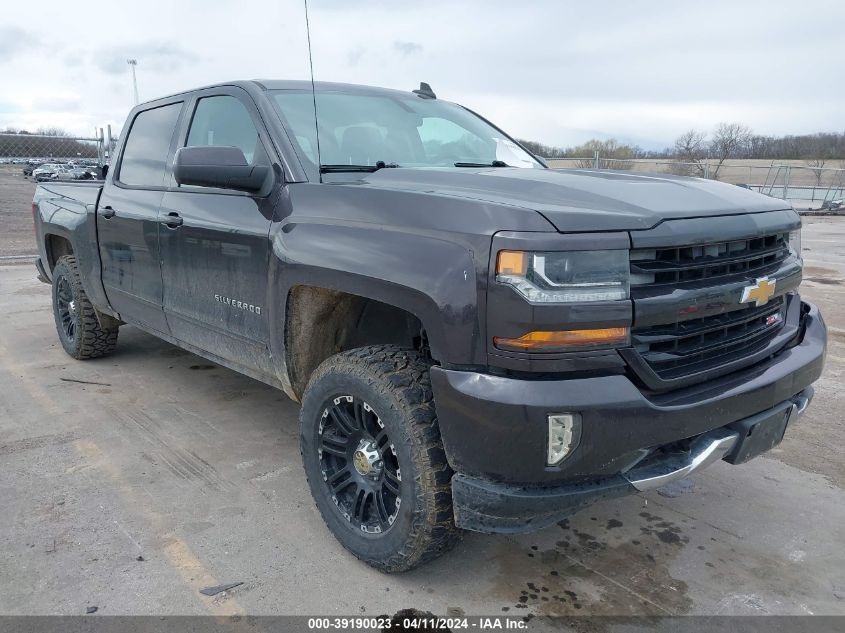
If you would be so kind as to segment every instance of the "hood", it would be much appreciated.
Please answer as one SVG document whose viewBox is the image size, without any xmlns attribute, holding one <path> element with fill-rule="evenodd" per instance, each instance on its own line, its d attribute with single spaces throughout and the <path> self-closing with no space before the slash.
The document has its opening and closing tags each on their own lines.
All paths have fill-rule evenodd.
<svg viewBox="0 0 845 633">
<path fill-rule="evenodd" d="M 788 203 L 734 185 L 695 178 L 677 176 L 605 171 L 504 168 L 413 169 L 390 168 L 369 174 L 354 183 L 360 186 L 434 194 L 531 209 L 541 214 L 560 232 L 648 229 L 667 219 L 729 215 L 762 212 L 791 208 Z"/>
</svg>

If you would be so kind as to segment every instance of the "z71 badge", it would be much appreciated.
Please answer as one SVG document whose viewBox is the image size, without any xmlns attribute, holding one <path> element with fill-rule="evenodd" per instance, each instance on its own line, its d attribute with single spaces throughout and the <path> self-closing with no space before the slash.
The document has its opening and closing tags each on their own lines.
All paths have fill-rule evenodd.
<svg viewBox="0 0 845 633">
<path fill-rule="evenodd" d="M 216 301 L 232 307 L 259 315 L 261 314 L 261 307 L 239 300 L 217 294 L 215 294 L 214 297 Z"/>
</svg>

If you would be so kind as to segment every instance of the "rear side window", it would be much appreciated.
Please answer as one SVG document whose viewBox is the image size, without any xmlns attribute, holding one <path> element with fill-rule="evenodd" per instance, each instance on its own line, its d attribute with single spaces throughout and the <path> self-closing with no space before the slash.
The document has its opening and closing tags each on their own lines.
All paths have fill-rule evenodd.
<svg viewBox="0 0 845 633">
<path fill-rule="evenodd" d="M 239 99 L 228 95 L 204 97 L 198 101 L 191 124 L 186 146 L 225 146 L 236 147 L 242 151 L 249 164 L 269 164 L 269 159 L 259 139 L 258 132 L 246 107 Z"/>
<path fill-rule="evenodd" d="M 117 179 L 124 184 L 136 186 L 159 187 L 163 185 L 167 158 L 172 138 L 182 106 L 180 102 L 140 112 L 134 119 L 125 146 Z"/>
</svg>

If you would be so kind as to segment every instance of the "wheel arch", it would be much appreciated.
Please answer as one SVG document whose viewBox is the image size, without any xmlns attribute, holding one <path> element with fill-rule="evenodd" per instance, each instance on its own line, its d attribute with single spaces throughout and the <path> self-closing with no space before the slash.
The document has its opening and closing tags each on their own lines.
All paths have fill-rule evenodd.
<svg viewBox="0 0 845 633">
<path fill-rule="evenodd" d="M 303 313 L 316 317 L 314 324 L 318 325 L 323 309 L 355 297 L 392 307 L 391 314 L 404 314 L 407 322 L 418 322 L 432 359 L 445 365 L 478 365 L 487 361 L 479 317 L 486 297 L 486 256 L 477 262 L 474 256 L 490 246 L 481 237 L 478 244 L 415 231 L 387 229 L 370 223 L 358 224 L 288 221 L 271 236 L 272 248 L 268 302 L 271 322 L 271 344 L 280 377 L 290 379 L 289 395 L 298 400 L 313 361 L 296 369 L 297 360 L 291 350 L 294 346 L 301 306 L 298 286 L 320 288 L 322 309 Z M 369 337 L 361 345 L 400 344 L 398 340 Z"/>
<path fill-rule="evenodd" d="M 66 255 L 71 255 L 75 254 L 72 242 L 67 236 L 53 232 L 49 232 L 44 235 L 44 241 L 45 253 L 49 272 L 52 273 L 59 258 Z"/>
<path fill-rule="evenodd" d="M 439 350 L 432 349 L 424 320 L 411 306 L 385 302 L 378 298 L 329 287 L 306 284 L 298 284 L 290 288 L 285 301 L 284 336 L 285 362 L 292 392 L 300 399 L 311 376 L 318 366 L 329 357 L 348 350 L 372 345 L 390 344 L 420 351 L 437 361 Z"/>
</svg>

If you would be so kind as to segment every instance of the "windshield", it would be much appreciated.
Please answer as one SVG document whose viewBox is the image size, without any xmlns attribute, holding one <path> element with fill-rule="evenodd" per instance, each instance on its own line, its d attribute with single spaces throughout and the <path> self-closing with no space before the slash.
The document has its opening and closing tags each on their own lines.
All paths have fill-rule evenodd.
<svg viewBox="0 0 845 633">
<path fill-rule="evenodd" d="M 477 116 L 457 105 L 442 101 L 398 94 L 366 94 L 336 91 L 322 91 L 315 94 L 319 119 L 320 165 L 356 165 L 375 166 L 378 161 L 403 167 L 447 167 L 499 165 L 528 168 L 543 168 L 541 164 L 504 134 Z M 274 104 L 309 174 L 315 176 L 318 162 L 312 93 L 306 90 L 270 90 Z"/>
</svg>

